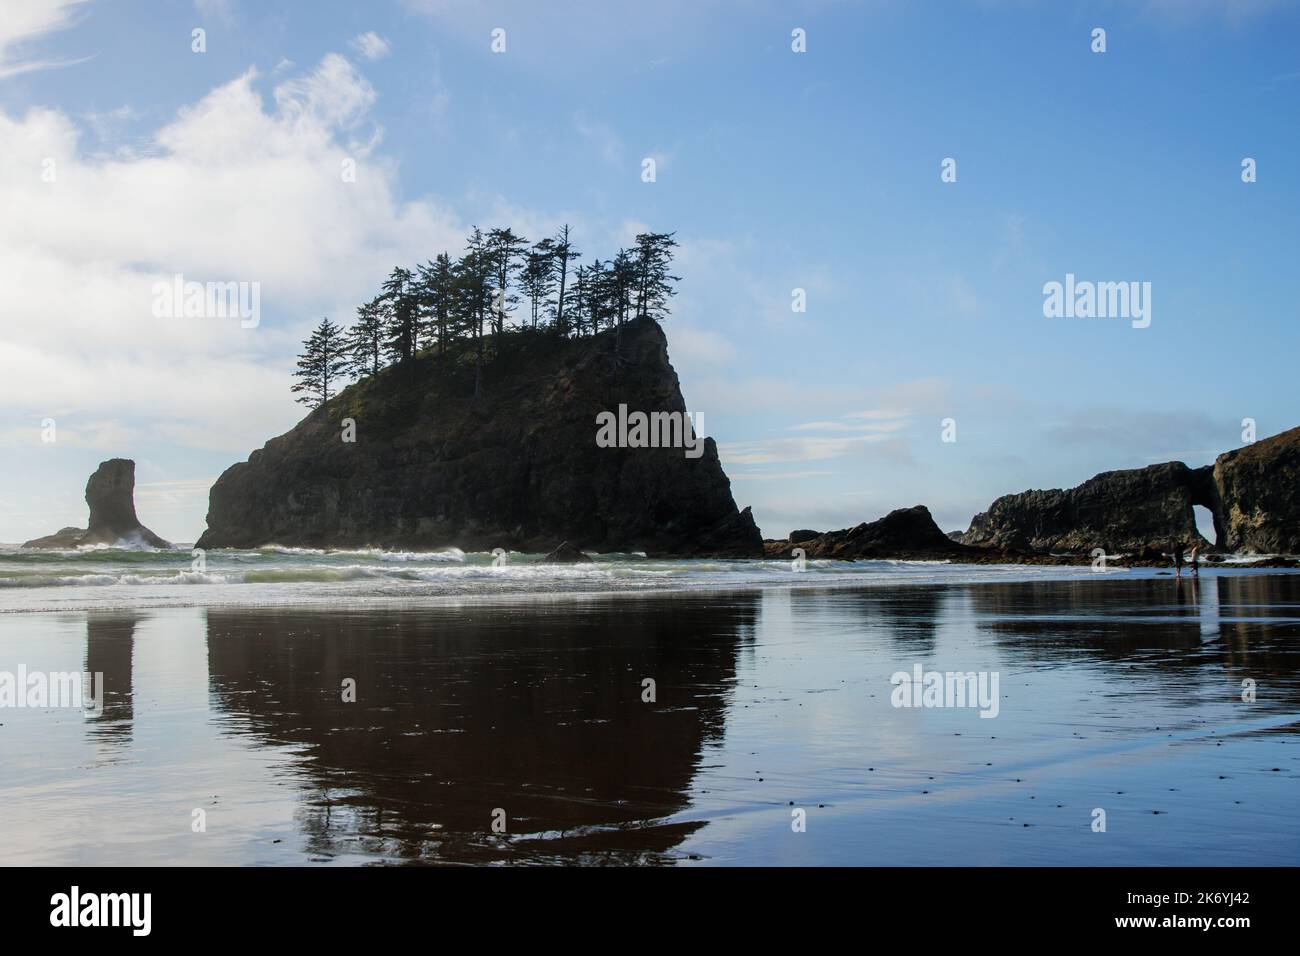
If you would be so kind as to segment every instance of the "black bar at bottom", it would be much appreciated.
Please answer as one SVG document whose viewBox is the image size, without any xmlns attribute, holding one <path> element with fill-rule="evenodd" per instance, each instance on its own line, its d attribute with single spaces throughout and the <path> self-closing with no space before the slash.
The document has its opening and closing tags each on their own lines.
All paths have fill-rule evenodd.
<svg viewBox="0 0 1300 956">
<path fill-rule="evenodd" d="M 818 935 L 838 925 L 858 937 L 891 927 L 961 934 L 963 927 L 997 935 L 1034 932 L 1030 939 L 1105 935 L 1185 938 L 1193 933 L 1224 943 L 1261 930 L 1271 935 L 1294 927 L 1294 869 L 1277 868 L 991 869 L 698 869 L 384 868 L 351 869 L 47 868 L 4 870 L 0 910 L 7 939 L 76 933 L 78 943 L 116 938 L 128 944 L 145 939 L 208 944 L 251 939 L 335 945 L 350 939 L 375 941 L 374 933 L 487 928 L 494 934 L 543 934 L 624 923 L 651 934 L 685 931 L 711 937 L 723 931 L 742 935 L 788 921 L 810 920 Z"/>
</svg>

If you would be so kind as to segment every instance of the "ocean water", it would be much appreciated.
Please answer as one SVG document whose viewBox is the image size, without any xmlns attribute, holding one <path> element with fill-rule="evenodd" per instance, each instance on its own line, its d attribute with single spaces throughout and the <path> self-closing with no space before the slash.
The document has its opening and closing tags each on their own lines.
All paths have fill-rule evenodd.
<svg viewBox="0 0 1300 956">
<path fill-rule="evenodd" d="M 867 562 L 809 561 L 796 573 L 793 561 L 713 560 L 651 560 L 640 554 L 595 555 L 592 564 L 556 565 L 544 563 L 542 555 L 513 553 L 405 552 L 269 547 L 256 550 L 212 550 L 198 560 L 187 545 L 170 550 L 99 548 L 45 552 L 0 545 L 0 611 L 237 605 L 332 604 L 362 600 L 483 599 L 507 595 L 526 596 L 708 590 L 778 586 L 865 586 L 877 584 L 1071 579 L 1090 574 L 1090 568 L 976 565 L 959 566 L 944 562 L 871 561 Z"/>
<path fill-rule="evenodd" d="M 619 863 L 676 865 L 1297 864 L 1300 850 L 1300 575 L 1218 568 L 1181 583 L 1160 572 L 889 563 L 813 564 L 799 574 L 786 562 L 661 562 L 611 555 L 588 567 L 549 567 L 517 554 L 495 569 L 490 555 L 407 555 L 272 550 L 210 553 L 201 579 L 188 554 L 11 555 L 0 560 L 0 673 L 100 672 L 103 708 L 0 706 L 0 864 L 498 864 Z M 899 706 L 898 673 L 997 674 L 996 696 L 947 706 Z"/>
</svg>

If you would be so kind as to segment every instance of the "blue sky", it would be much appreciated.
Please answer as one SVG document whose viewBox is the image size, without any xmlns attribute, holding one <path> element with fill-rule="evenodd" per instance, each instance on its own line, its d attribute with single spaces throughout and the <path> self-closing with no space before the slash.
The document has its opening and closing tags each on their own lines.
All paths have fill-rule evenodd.
<svg viewBox="0 0 1300 956">
<path fill-rule="evenodd" d="M 389 270 L 455 247 L 469 225 L 510 225 L 535 239 L 570 221 L 582 252 L 603 257 L 643 228 L 678 232 L 682 282 L 667 336 L 687 401 L 719 444 L 738 504 L 751 504 L 767 537 L 796 527 L 840 528 L 921 502 L 950 530 L 1005 492 L 1073 485 L 1098 471 L 1178 458 L 1198 465 L 1241 443 L 1242 418 L 1254 418 L 1261 437 L 1300 424 L 1290 373 L 1297 349 L 1300 8 L 1286 2 L 718 2 L 677 0 L 643 4 L 382 0 L 369 4 L 8 0 L 0 37 L 0 399 L 0 540 L 21 540 L 84 520 L 83 481 L 103 457 L 136 458 L 140 518 L 163 536 L 191 542 L 203 527 L 207 488 L 222 470 L 298 420 L 288 383 L 296 344 L 323 314 L 346 320 Z M 262 324 L 153 319 L 147 290 L 175 272 L 190 278 L 261 282 Z M 1042 286 L 1069 273 L 1086 280 L 1151 282 L 1151 321 L 1044 318 Z M 1241 182 L 1242 158 L 1257 160 L 1258 182 Z M 957 182 L 939 181 L 943 158 L 957 160 Z M 657 181 L 641 182 L 642 158 L 657 159 Z M 1106 29 L 1107 52 L 1090 51 L 1093 27 Z M 790 311 L 793 288 L 807 290 L 807 312 Z M 807 53 L 790 50 L 793 28 L 807 31 Z M 357 183 L 341 182 L 342 160 L 357 161 Z M 206 53 L 191 52 L 193 28 L 206 29 Z M 506 30 L 506 52 L 491 52 L 491 30 Z M 943 418 L 956 420 L 956 442 L 940 441 Z M 56 420 L 57 441 L 41 441 L 43 419 Z"/>
</svg>

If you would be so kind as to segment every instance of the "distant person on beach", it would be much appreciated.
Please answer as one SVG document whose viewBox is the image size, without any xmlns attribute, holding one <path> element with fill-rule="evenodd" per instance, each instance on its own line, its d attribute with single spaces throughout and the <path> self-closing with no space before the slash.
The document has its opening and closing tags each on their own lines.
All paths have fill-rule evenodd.
<svg viewBox="0 0 1300 956">
<path fill-rule="evenodd" d="M 1175 575 L 1176 579 L 1181 579 L 1183 563 L 1183 546 L 1181 542 L 1173 542 L 1173 554 Z"/>
<path fill-rule="evenodd" d="M 1193 577 L 1197 577 L 1199 573 L 1198 555 L 1199 549 L 1199 543 L 1193 543 L 1190 554 L 1191 574 L 1192 572 Z"/>
</svg>

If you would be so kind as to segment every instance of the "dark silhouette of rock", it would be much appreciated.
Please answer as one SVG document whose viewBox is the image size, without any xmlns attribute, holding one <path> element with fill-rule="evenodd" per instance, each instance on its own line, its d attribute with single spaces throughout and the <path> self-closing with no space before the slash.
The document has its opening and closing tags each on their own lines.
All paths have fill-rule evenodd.
<svg viewBox="0 0 1300 956">
<path fill-rule="evenodd" d="M 543 559 L 548 563 L 592 563 L 593 559 L 567 541 L 565 541 Z"/>
<path fill-rule="evenodd" d="M 814 537 L 795 540 L 765 542 L 765 554 L 769 557 L 791 557 L 795 546 L 802 549 L 806 558 L 845 560 L 890 558 L 903 559 L 950 558 L 958 561 L 968 554 L 978 555 L 978 551 L 953 541 L 940 530 L 925 506 L 918 505 L 911 508 L 898 509 L 873 522 L 860 524 L 852 528 L 818 534 Z"/>
<path fill-rule="evenodd" d="M 1196 529 L 1193 504 L 1214 505 L 1206 486 L 1209 468 L 1194 470 L 1179 462 L 1169 462 L 1145 468 L 1105 472 L 1072 489 L 1033 490 L 996 499 L 987 511 L 976 516 L 961 541 L 967 545 L 1050 552 L 1088 552 L 1099 546 L 1109 553 L 1138 551 L 1153 545 L 1197 541 L 1208 548 Z"/>
<path fill-rule="evenodd" d="M 1300 427 L 1218 456 L 1215 465 L 1192 468 L 1178 461 L 1143 468 L 1105 472 L 1072 489 L 1038 490 L 1003 496 L 974 518 L 968 532 L 941 533 L 924 507 L 898 510 L 877 521 L 836 532 L 792 532 L 790 539 L 764 541 L 764 553 L 767 558 L 791 558 L 796 547 L 808 558 L 856 559 L 860 558 L 945 559 L 967 563 L 1075 564 L 1088 561 L 1096 547 L 1128 567 L 1169 565 L 1173 549 L 1198 544 L 1204 560 L 1213 562 L 1215 549 L 1251 554 L 1300 555 Z M 1213 519 L 1217 541 L 1211 545 L 1197 530 L 1193 506 L 1206 506 Z M 1281 556 L 1253 562 L 1252 567 L 1294 567 L 1298 562 Z"/>
<path fill-rule="evenodd" d="M 157 548 L 171 548 L 170 544 L 139 523 L 134 504 L 135 462 L 128 459 L 111 459 L 101 463 L 87 481 L 85 497 L 89 510 L 89 522 L 87 529 L 65 528 L 54 534 L 26 542 L 22 547 L 67 549 L 96 544 L 134 546 L 144 545 Z"/>
<path fill-rule="evenodd" d="M 1213 467 L 1213 479 L 1221 500 L 1226 530 L 1226 547 L 1233 551 L 1264 554 L 1300 554 L 1300 426 L 1219 456 Z"/>
<path fill-rule="evenodd" d="M 639 319 L 624 325 L 618 345 L 613 331 L 578 340 L 522 333 L 503 342 L 499 356 L 485 367 L 482 395 L 475 401 L 471 354 L 422 355 L 355 384 L 222 475 L 211 490 L 207 527 L 197 546 L 249 548 L 267 544 L 326 547 L 506 549 L 546 553 L 558 539 L 592 552 L 642 551 L 652 556 L 761 556 L 762 541 L 749 509 L 738 511 L 712 439 L 706 437 L 694 458 L 681 447 L 598 447 L 597 416 L 625 405 L 630 411 L 684 413 L 686 408 L 661 327 L 651 319 Z M 343 441 L 344 419 L 355 421 L 355 442 Z"/>
<path fill-rule="evenodd" d="M 64 549 L 70 549 L 75 548 L 85 534 L 87 529 L 69 526 L 61 529 L 57 532 L 40 538 L 25 542 L 21 547 Z"/>
<path fill-rule="evenodd" d="M 1178 543 L 1185 547 L 1198 543 L 1203 553 L 1215 548 L 1253 554 L 1300 554 L 1300 427 L 1220 455 L 1213 466 L 1190 468 L 1182 462 L 1168 462 L 1143 468 L 1102 473 L 1072 489 L 1035 491 L 1003 496 L 974 518 L 962 541 L 968 545 L 1035 552 L 1086 553 L 1099 546 L 1109 553 L 1125 552 L 1142 561 L 1156 561 Z M 1193 506 L 1206 506 L 1213 518 L 1216 541 L 1210 544 L 1197 531 Z"/>
</svg>

